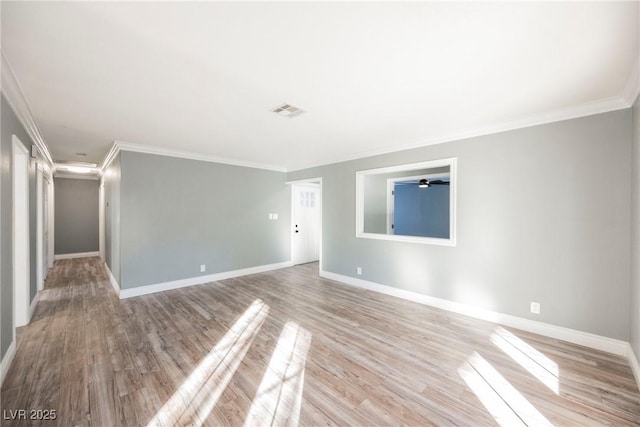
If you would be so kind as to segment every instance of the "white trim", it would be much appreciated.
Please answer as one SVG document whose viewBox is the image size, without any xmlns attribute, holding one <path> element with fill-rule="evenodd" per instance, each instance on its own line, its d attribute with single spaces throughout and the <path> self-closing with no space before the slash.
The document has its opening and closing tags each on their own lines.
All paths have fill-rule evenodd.
<svg viewBox="0 0 640 427">
<path fill-rule="evenodd" d="M 291 232 L 290 243 L 290 250 L 292 262 L 293 262 L 293 238 L 294 240 L 293 232 L 294 210 L 294 205 L 293 186 L 299 184 L 306 185 L 317 183 L 319 184 L 320 191 L 319 208 L 319 232 L 320 236 L 319 247 L 319 268 L 322 272 L 323 264 L 323 218 L 323 177 L 316 177 L 314 178 L 302 179 L 298 180 L 286 181 L 285 184 L 292 186 L 291 199 L 291 221 L 290 228 Z"/>
<path fill-rule="evenodd" d="M 13 281 L 13 332 L 15 340 L 16 328 L 29 324 L 30 284 L 30 243 L 29 204 L 30 194 L 29 177 L 30 161 L 29 152 L 16 135 L 12 135 L 11 171 L 12 179 L 12 249 Z M 17 162 L 25 162 L 24 174 L 19 178 L 16 166 Z M 25 194 L 17 196 L 16 187 L 20 181 L 25 187 Z M 15 218 L 20 218 L 19 222 Z"/>
<path fill-rule="evenodd" d="M 318 202 L 319 206 L 318 205 L 319 213 L 319 227 L 318 231 L 319 235 L 319 270 L 322 270 L 323 266 L 323 196 L 324 198 L 323 191 L 323 181 L 321 177 L 319 180 L 319 198 Z"/>
<path fill-rule="evenodd" d="M 30 321 L 34 313 L 39 302 L 40 294 L 40 292 L 38 291 L 33 299 L 30 304 L 29 311 L 29 319 Z"/>
<path fill-rule="evenodd" d="M 620 95 L 578 105 L 530 115 L 514 120 L 496 123 L 476 128 L 435 136 L 399 146 L 363 151 L 348 155 L 318 161 L 310 162 L 287 169 L 290 172 L 370 157 L 380 155 L 399 152 L 412 149 L 471 138 L 486 135 L 495 134 L 503 132 L 584 117 L 628 108 L 632 105 Z"/>
<path fill-rule="evenodd" d="M 48 191 L 48 222 L 49 220 L 48 229 L 48 249 L 47 253 L 48 257 L 47 264 L 49 268 L 53 268 L 55 257 L 55 212 L 55 186 L 54 181 L 52 178 L 48 183 L 47 187 Z"/>
<path fill-rule="evenodd" d="M 296 186 L 300 183 L 290 185 L 290 246 L 290 258 L 293 266 L 295 265 L 294 260 L 295 259 L 294 254 L 294 246 L 295 242 L 294 231 L 294 224 L 296 211 L 295 202 L 296 204 L 295 190 Z M 322 237 L 319 238 L 322 240 Z"/>
<path fill-rule="evenodd" d="M 199 285 L 231 278 L 254 274 L 285 268 L 293 266 L 291 261 L 277 263 L 271 264 L 224 272 L 201 276 L 160 283 L 125 289 L 120 289 L 120 299 L 124 299 L 138 296 L 171 290 L 195 285 Z"/>
<path fill-rule="evenodd" d="M 120 141 L 114 141 L 113 145 L 105 157 L 99 169 L 102 174 L 120 151 L 129 151 L 194 160 L 245 167 L 283 172 L 287 171 L 285 167 L 275 165 L 251 162 L 209 155 L 186 151 L 140 144 L 136 144 Z"/>
<path fill-rule="evenodd" d="M 102 177 L 107 169 L 117 156 L 120 150 L 118 144 L 114 142 L 105 156 L 102 162 L 98 167 L 99 171 L 99 175 Z"/>
<path fill-rule="evenodd" d="M 295 210 L 296 209 L 295 202 L 295 190 L 296 186 L 303 186 L 319 189 L 318 210 L 318 216 L 319 226 L 318 230 L 319 238 L 319 257 L 318 261 L 320 270 L 322 270 L 323 262 L 323 258 L 322 253 L 323 249 L 322 218 L 322 214 L 323 182 L 322 177 L 314 178 L 291 181 L 284 183 L 291 186 L 291 206 L 290 229 L 290 255 L 293 266 L 294 264 L 294 246 L 295 234 L 294 230 Z"/>
<path fill-rule="evenodd" d="M 54 175 L 54 178 L 72 179 L 93 180 L 97 181 L 101 178 L 99 176 L 95 175 L 72 174 L 66 173 L 60 173 L 56 172 Z"/>
<path fill-rule="evenodd" d="M 70 259 L 76 258 L 95 257 L 100 255 L 99 251 L 93 251 L 91 252 L 72 253 L 62 254 L 56 254 L 54 257 L 55 260 Z"/>
<path fill-rule="evenodd" d="M 536 321 L 483 309 L 449 300 L 434 297 L 414 292 L 372 282 L 326 271 L 320 271 L 320 276 L 343 284 L 373 291 L 453 312 L 475 318 L 508 326 L 530 332 L 622 356 L 627 357 L 629 344 L 623 341 L 576 330 Z"/>
<path fill-rule="evenodd" d="M 43 289 L 46 276 L 45 271 L 46 260 L 44 258 L 44 196 L 44 191 L 45 181 L 43 168 L 39 166 L 36 169 L 36 287 L 38 292 Z"/>
<path fill-rule="evenodd" d="M 117 281 L 113 275 L 113 274 L 107 264 L 104 261 L 104 266 L 107 272 L 109 279 L 109 280 L 117 295 L 120 297 L 120 287 Z"/>
<path fill-rule="evenodd" d="M 629 107 L 633 106 L 634 103 L 640 92 L 640 58 L 638 58 L 635 63 L 628 78 L 627 82 L 623 90 L 622 98 L 629 104 Z"/>
<path fill-rule="evenodd" d="M 1 87 L 7 101 L 24 127 L 30 137 L 35 144 L 47 163 L 50 170 L 53 170 L 53 160 L 49 149 L 39 130 L 37 123 L 19 83 L 16 78 L 12 68 L 9 63 L 3 51 L 0 52 L 1 60 Z"/>
<path fill-rule="evenodd" d="M 322 181 L 322 177 L 317 177 L 313 178 L 303 179 L 298 180 L 288 181 L 285 182 L 286 185 L 303 184 L 307 184 L 307 185 L 311 184 L 318 183 L 321 185 Z"/>
<path fill-rule="evenodd" d="M 105 194 L 104 183 L 103 179 L 100 179 L 99 186 L 99 252 L 100 256 L 103 261 L 105 260 Z"/>
<path fill-rule="evenodd" d="M 397 146 L 359 152 L 348 155 L 317 161 L 309 162 L 289 168 L 283 166 L 250 162 L 161 147 L 115 141 L 100 165 L 99 169 L 101 176 L 121 150 L 139 152 L 218 163 L 284 172 L 292 172 L 311 168 L 413 149 L 471 138 L 568 120 L 615 111 L 631 107 L 640 89 L 637 73 L 638 68 L 636 64 L 621 95 L 568 107 L 530 115 L 517 119 L 483 126 L 436 136 Z"/>
<path fill-rule="evenodd" d="M 633 373 L 639 390 L 640 390 L 640 364 L 639 360 L 636 356 L 632 347 L 629 343 L 628 346 L 628 352 L 627 356 Z"/>
<path fill-rule="evenodd" d="M 317 183 L 320 189 L 319 204 L 319 268 L 322 272 L 323 264 L 323 177 L 315 177 L 312 178 L 288 181 L 285 182 L 286 185 L 291 185 L 292 189 L 291 196 L 291 219 L 290 228 L 291 232 L 290 243 L 290 250 L 292 262 L 293 265 L 293 243 L 294 235 L 293 237 L 294 205 L 293 186 L 296 185 L 311 185 Z"/>
<path fill-rule="evenodd" d="M 2 358 L 1 349 L 0 347 L 0 388 L 1 390 L 2 383 L 4 378 L 5 370 Z M 3 237 L 1 232 L 0 235 L 0 262 L 1 260 L 2 244 Z M 0 313 L 0 338 L 2 333 L 2 316 Z M 0 278 L 2 277 L 1 270 L 1 262 L 0 263 Z M 2 188 L 1 183 L 1 172 L 0 175 L 0 189 Z M 0 8 L 0 23 L 1 21 L 1 6 Z M 0 225 L 1 223 L 1 214 L 0 212 Z M 13 300 L 10 304 L 13 305 Z M 13 330 L 13 323 L 11 326 Z M 6 235 L 4 238 L 6 239 Z M 11 345 L 13 345 L 13 341 L 12 343 Z M 10 243 L 13 244 L 13 242 Z M 10 320 L 13 321 L 13 319 Z M 1 73 L 1 68 L 0 71 Z M 12 334 L 13 336 L 13 331 Z"/>
<path fill-rule="evenodd" d="M 16 354 L 16 340 L 14 339 L 11 343 L 0 363 L 0 387 L 4 380 L 14 358 Z"/>
<path fill-rule="evenodd" d="M 355 232 L 356 238 L 363 238 L 403 242 L 438 245 L 445 246 L 456 246 L 456 219 L 457 215 L 456 211 L 457 203 L 457 157 L 446 158 L 409 164 L 404 164 L 365 170 L 356 171 L 356 189 Z M 364 231 L 364 180 L 365 176 L 376 174 L 385 174 L 397 172 L 423 169 L 428 168 L 444 167 L 449 166 L 450 190 L 450 231 L 448 239 L 440 238 L 411 236 L 388 234 L 369 233 Z"/>
</svg>

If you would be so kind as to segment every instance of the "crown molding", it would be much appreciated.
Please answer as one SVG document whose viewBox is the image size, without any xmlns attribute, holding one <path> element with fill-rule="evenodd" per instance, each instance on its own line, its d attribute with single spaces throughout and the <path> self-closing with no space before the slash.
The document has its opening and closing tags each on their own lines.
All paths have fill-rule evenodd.
<svg viewBox="0 0 640 427">
<path fill-rule="evenodd" d="M 287 172 L 286 168 L 282 166 L 245 161 L 196 153 L 187 151 L 170 149 L 165 147 L 158 147 L 140 144 L 131 143 L 115 140 L 100 166 L 101 175 L 115 158 L 120 151 L 128 151 L 165 156 L 216 163 L 259 169 L 281 172 Z"/>
<path fill-rule="evenodd" d="M 114 141 L 106 155 L 101 163 L 98 167 L 98 174 L 101 178 L 107 169 L 116 157 L 120 150 L 118 146 L 117 142 Z"/>
<path fill-rule="evenodd" d="M 519 129 L 584 117 L 628 108 L 632 105 L 627 100 L 620 96 L 615 96 L 600 100 L 569 107 L 531 115 L 515 120 L 500 122 L 490 125 L 477 128 L 473 128 L 459 132 L 435 136 L 427 139 L 395 147 L 363 151 L 338 158 L 333 158 L 317 162 L 311 162 L 286 170 L 290 172 L 306 169 L 381 155 L 419 148 L 427 146 L 467 139 L 475 137 L 493 134 Z"/>
<path fill-rule="evenodd" d="M 494 123 L 489 125 L 431 137 L 400 146 L 363 151 L 344 156 L 306 163 L 289 168 L 276 165 L 245 161 L 162 147 L 131 143 L 115 140 L 100 167 L 100 176 L 120 151 L 130 151 L 217 163 L 282 172 L 292 172 L 322 166 L 419 148 L 444 143 L 504 132 L 610 112 L 632 107 L 640 92 L 640 60 L 636 60 L 621 95 L 535 114 L 508 121 Z"/>
<path fill-rule="evenodd" d="M 8 102 L 41 154 L 51 170 L 54 170 L 54 163 L 49 149 L 44 139 L 41 134 L 34 116 L 29 106 L 29 104 L 13 71 L 5 55 L 4 51 L 0 50 L 1 54 L 1 90 Z"/>
</svg>

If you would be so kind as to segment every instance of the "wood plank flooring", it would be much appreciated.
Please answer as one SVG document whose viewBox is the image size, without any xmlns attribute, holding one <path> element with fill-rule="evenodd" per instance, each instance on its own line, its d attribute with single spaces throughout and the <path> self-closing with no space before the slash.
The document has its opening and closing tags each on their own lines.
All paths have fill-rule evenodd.
<svg viewBox="0 0 640 427">
<path fill-rule="evenodd" d="M 19 332 L 17 354 L 1 390 L 2 425 L 93 426 L 200 425 L 330 425 L 351 426 L 406 425 L 410 426 L 451 425 L 543 424 L 556 425 L 640 425 L 640 394 L 627 361 L 620 357 L 363 290 L 352 288 L 318 277 L 317 263 L 124 300 L 117 299 L 99 258 L 55 261 L 31 324 Z M 8 420 L 9 410 L 56 410 L 56 420 Z"/>
</svg>

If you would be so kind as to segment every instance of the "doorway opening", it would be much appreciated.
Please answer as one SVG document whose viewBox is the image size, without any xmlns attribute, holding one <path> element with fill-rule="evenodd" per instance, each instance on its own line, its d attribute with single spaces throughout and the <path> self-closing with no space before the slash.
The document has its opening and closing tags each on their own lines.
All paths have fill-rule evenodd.
<svg viewBox="0 0 640 427">
<path fill-rule="evenodd" d="M 49 176 L 41 166 L 38 166 L 36 173 L 37 212 L 36 253 L 37 268 L 36 269 L 36 275 L 37 291 L 43 290 L 48 271 L 50 254 L 49 247 L 49 234 L 50 228 L 49 219 L 50 199 L 51 193 L 50 189 L 51 183 Z"/>
<path fill-rule="evenodd" d="M 302 264 L 312 262 L 319 261 L 319 268 L 322 272 L 322 178 L 314 178 L 306 180 L 288 182 L 291 186 L 292 190 L 291 235 L 291 258 L 294 265 Z"/>
<path fill-rule="evenodd" d="M 450 235 L 450 172 L 444 173 L 402 177 L 395 177 L 387 179 L 387 234 L 438 238 L 449 239 Z"/>
<path fill-rule="evenodd" d="M 54 262 L 54 237 L 55 231 L 54 226 L 55 222 L 54 195 L 54 184 L 53 177 L 49 175 L 50 181 L 47 182 L 46 190 L 48 194 L 47 204 L 48 204 L 47 212 L 47 216 L 45 220 L 47 223 L 47 232 L 48 236 L 47 245 L 47 264 L 48 268 L 53 268 Z"/>
<path fill-rule="evenodd" d="M 28 151 L 17 137 L 13 134 L 12 145 L 12 179 L 13 201 L 13 231 L 12 235 L 13 261 L 13 329 L 15 339 L 15 328 L 28 324 L 30 320 L 30 280 L 29 237 L 29 184 L 28 180 L 29 158 Z"/>
</svg>

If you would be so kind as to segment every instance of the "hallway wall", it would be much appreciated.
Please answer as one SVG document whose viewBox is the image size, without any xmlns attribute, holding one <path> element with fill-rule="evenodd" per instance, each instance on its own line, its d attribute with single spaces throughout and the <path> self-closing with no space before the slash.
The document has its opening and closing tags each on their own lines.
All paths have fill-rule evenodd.
<svg viewBox="0 0 640 427">
<path fill-rule="evenodd" d="M 13 222 L 12 199 L 12 170 L 11 166 L 12 152 L 12 136 L 16 135 L 25 147 L 29 150 L 33 143 L 27 132 L 3 94 L 0 101 L 1 130 L 0 141 L 0 278 L 0 317 L 0 357 L 4 357 L 11 344 L 13 336 L 13 263 L 12 238 Z M 36 158 L 29 157 L 29 229 L 30 237 L 29 241 L 30 261 L 30 299 L 32 302 L 37 293 L 36 276 L 36 171 L 38 162 L 44 162 L 40 157 Z"/>
</svg>

